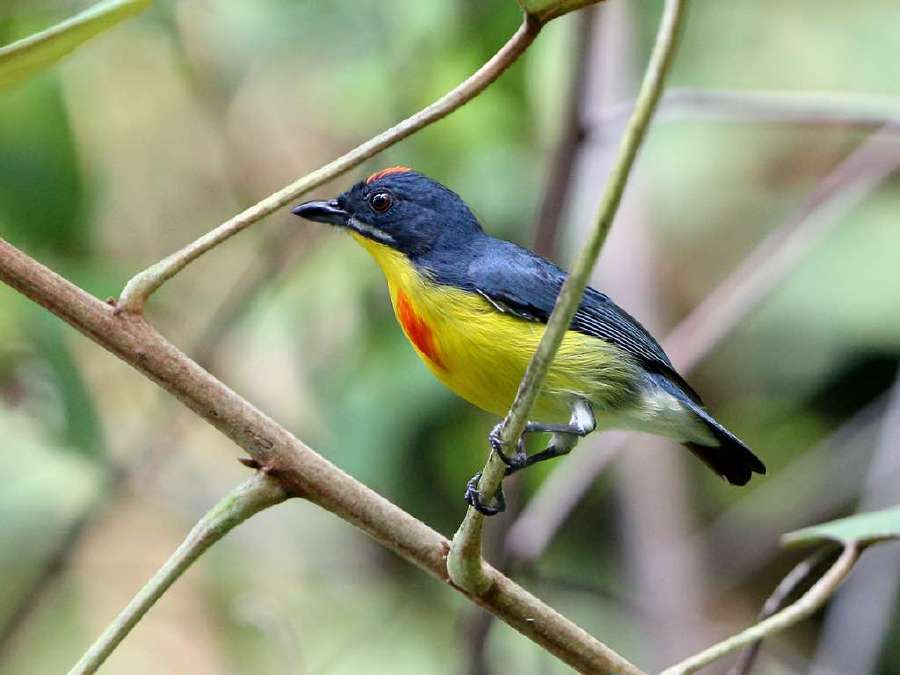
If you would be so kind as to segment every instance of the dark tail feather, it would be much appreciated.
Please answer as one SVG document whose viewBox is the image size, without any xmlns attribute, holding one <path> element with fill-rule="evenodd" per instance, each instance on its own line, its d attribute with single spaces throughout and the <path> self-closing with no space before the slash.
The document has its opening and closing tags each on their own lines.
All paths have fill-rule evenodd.
<svg viewBox="0 0 900 675">
<path fill-rule="evenodd" d="M 703 422 L 718 442 L 718 446 L 708 446 L 693 442 L 685 442 L 684 445 L 713 471 L 733 485 L 744 485 L 748 483 L 753 473 L 766 474 L 766 468 L 762 461 L 741 441 L 711 416 L 699 403 L 688 396 L 674 383 L 668 381 L 661 386 L 673 394 Z"/>
</svg>

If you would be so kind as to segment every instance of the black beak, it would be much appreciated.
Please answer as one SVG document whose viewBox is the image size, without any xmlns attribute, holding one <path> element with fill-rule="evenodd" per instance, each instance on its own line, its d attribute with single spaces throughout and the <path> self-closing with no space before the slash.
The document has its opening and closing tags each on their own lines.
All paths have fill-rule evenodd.
<svg viewBox="0 0 900 675">
<path fill-rule="evenodd" d="M 340 208 L 336 200 L 329 200 L 327 201 L 310 201 L 299 205 L 292 209 L 292 213 L 296 215 L 311 221 L 337 225 L 346 226 L 350 217 L 349 213 Z"/>
</svg>

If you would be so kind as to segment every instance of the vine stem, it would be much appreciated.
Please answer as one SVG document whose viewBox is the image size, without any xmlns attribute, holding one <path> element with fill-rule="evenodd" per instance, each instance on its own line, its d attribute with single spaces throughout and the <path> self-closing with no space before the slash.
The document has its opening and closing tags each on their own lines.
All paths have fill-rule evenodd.
<svg viewBox="0 0 900 675">
<path fill-rule="evenodd" d="M 544 23 L 533 16 L 526 14 L 520 27 L 495 55 L 458 86 L 430 105 L 383 132 L 371 138 L 340 157 L 299 179 L 248 208 L 189 244 L 140 272 L 128 281 L 119 298 L 117 312 L 141 313 L 148 298 L 166 282 L 199 257 L 241 231 L 299 197 L 337 177 L 391 146 L 458 109 L 480 93 L 505 72 L 532 43 Z"/>
<path fill-rule="evenodd" d="M 810 616 L 828 600 L 850 573 L 861 552 L 859 543 L 851 541 L 846 544 L 839 558 L 829 570 L 802 596 L 795 602 L 779 612 L 743 631 L 710 647 L 703 651 L 663 671 L 661 675 L 687 675 L 694 672 L 720 658 L 730 652 L 762 639 L 771 634 L 785 629 Z"/>
<path fill-rule="evenodd" d="M 286 500 L 289 496 L 280 482 L 260 471 L 234 489 L 204 515 L 173 554 L 102 633 L 70 671 L 68 675 L 89 675 L 95 672 L 144 615 L 197 558 L 239 524 L 260 511 Z"/>
<path fill-rule="evenodd" d="M 639 148 L 660 97 L 675 54 L 686 0 L 667 0 L 654 46 L 636 103 L 620 145 L 619 152 L 598 207 L 591 236 L 580 252 L 560 293 L 539 345 L 527 369 L 502 428 L 501 437 L 504 451 L 509 455 L 522 434 L 530 411 L 538 395 L 550 365 L 570 325 L 618 208 Z M 474 593 L 483 593 L 490 588 L 490 578 L 485 574 L 481 552 L 481 540 L 484 516 L 470 506 L 454 538 L 448 560 L 448 572 L 455 583 Z M 482 495 L 495 495 L 505 475 L 505 464 L 492 452 L 484 466 L 478 488 Z"/>
</svg>

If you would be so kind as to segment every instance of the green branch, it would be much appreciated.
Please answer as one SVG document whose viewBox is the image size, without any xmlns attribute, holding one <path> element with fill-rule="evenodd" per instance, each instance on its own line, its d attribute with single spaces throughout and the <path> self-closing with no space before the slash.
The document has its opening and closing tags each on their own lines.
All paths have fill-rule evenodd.
<svg viewBox="0 0 900 675">
<path fill-rule="evenodd" d="M 655 43 L 633 113 L 624 134 L 616 160 L 599 204 L 590 238 L 579 254 L 567 279 L 561 290 L 541 341 L 527 369 L 503 426 L 501 436 L 504 452 L 511 454 L 523 432 L 528 416 L 543 383 L 550 365 L 571 323 L 616 213 L 637 153 L 661 94 L 666 76 L 673 60 L 686 0 L 667 0 Z M 448 571 L 454 582 L 474 593 L 483 593 L 489 586 L 490 580 L 483 570 L 481 554 L 481 538 L 484 516 L 470 507 L 454 539 L 448 561 Z M 492 452 L 483 470 L 478 488 L 481 494 L 489 497 L 497 492 L 505 474 L 505 464 Z"/>
<path fill-rule="evenodd" d="M 68 675 L 87 675 L 95 672 L 144 615 L 177 579 L 183 574 L 198 557 L 235 527 L 261 510 L 277 504 L 289 497 L 280 482 L 259 471 L 248 480 L 233 490 L 205 514 L 174 553 L 113 621 L 70 671 Z"/>
<path fill-rule="evenodd" d="M 761 639 L 771 634 L 785 629 L 810 616 L 826 602 L 849 574 L 859 557 L 861 550 L 857 543 L 848 543 L 836 562 L 809 591 L 789 606 L 765 620 L 681 662 L 666 669 L 661 675 L 686 675 L 696 671 L 730 652 Z"/>
<path fill-rule="evenodd" d="M 543 24 L 540 20 L 526 14 L 520 27 L 501 49 L 472 75 L 438 100 L 387 130 L 371 138 L 335 160 L 304 176 L 233 217 L 218 227 L 136 275 L 129 280 L 122 292 L 118 304 L 119 311 L 141 313 L 147 299 L 166 282 L 199 257 L 229 238 L 299 197 L 352 169 L 361 163 L 461 107 L 483 91 L 514 63 L 534 40 Z"/>
</svg>

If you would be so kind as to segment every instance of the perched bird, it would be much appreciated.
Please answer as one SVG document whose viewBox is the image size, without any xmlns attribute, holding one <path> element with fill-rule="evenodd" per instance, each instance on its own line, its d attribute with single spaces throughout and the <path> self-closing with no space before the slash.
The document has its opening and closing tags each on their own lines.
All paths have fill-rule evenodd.
<svg viewBox="0 0 900 675">
<path fill-rule="evenodd" d="M 567 273 L 547 260 L 518 245 L 488 235 L 462 199 L 450 189 L 406 167 L 392 167 L 376 172 L 333 200 L 305 202 L 292 210 L 295 215 L 344 228 L 378 263 L 386 278 L 396 318 L 418 355 L 437 378 L 471 404 L 502 417 L 506 414 L 529 362 L 536 349 Z M 523 442 L 512 457 L 499 452 L 496 427 L 491 442 L 512 473 L 532 464 L 568 453 L 580 438 L 599 428 L 623 428 L 653 433 L 682 443 L 719 475 L 736 485 L 747 484 L 753 472 L 765 474 L 765 466 L 745 445 L 706 411 L 699 396 L 676 371 L 664 351 L 642 325 L 598 290 L 587 288 L 534 406 L 525 432 L 552 432 L 550 445 L 543 451 L 527 456 Z M 485 514 L 497 513 L 503 507 L 486 503 L 477 492 L 475 478 L 467 487 L 466 500 Z"/>
</svg>

